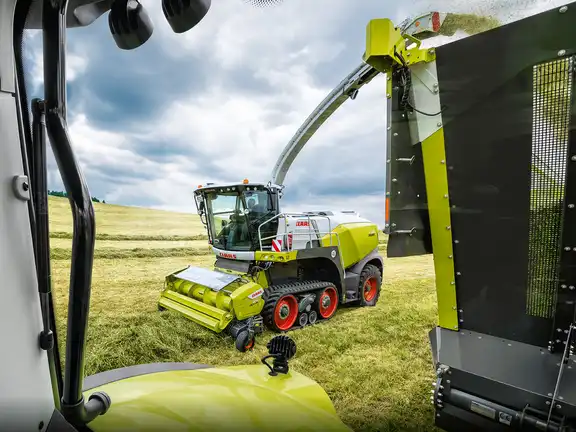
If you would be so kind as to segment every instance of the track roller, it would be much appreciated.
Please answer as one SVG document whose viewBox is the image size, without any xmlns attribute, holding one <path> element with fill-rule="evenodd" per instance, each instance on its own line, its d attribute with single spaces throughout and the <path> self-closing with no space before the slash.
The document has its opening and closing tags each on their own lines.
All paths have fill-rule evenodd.
<svg viewBox="0 0 576 432">
<path fill-rule="evenodd" d="M 316 311 L 313 310 L 309 312 L 308 317 L 308 324 L 312 325 L 316 323 L 318 315 Z"/>
<path fill-rule="evenodd" d="M 285 294 L 287 295 L 280 296 L 277 301 L 273 310 L 272 321 L 272 327 L 278 331 L 287 331 L 296 323 L 298 316 L 298 301 L 294 295 L 290 294 Z"/>
</svg>

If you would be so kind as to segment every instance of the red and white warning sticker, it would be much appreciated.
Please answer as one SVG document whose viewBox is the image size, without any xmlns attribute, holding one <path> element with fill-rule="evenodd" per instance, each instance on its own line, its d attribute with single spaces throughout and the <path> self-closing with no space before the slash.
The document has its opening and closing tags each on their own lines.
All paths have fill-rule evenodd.
<svg viewBox="0 0 576 432">
<path fill-rule="evenodd" d="M 273 250 L 276 252 L 281 252 L 282 248 L 282 240 L 273 240 L 272 243 Z"/>
</svg>

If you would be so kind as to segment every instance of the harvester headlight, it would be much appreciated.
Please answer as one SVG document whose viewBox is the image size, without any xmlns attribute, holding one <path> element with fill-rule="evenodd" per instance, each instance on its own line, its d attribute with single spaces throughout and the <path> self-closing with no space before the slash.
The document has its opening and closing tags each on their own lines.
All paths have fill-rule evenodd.
<svg viewBox="0 0 576 432">
<path fill-rule="evenodd" d="M 262 363 L 266 365 L 270 370 L 269 374 L 274 377 L 280 373 L 287 374 L 289 369 L 288 362 L 296 353 L 296 344 L 291 338 L 285 335 L 277 335 L 268 342 L 267 347 L 270 354 L 262 358 Z M 273 363 L 271 365 L 265 361 L 270 358 L 273 358 Z"/>
</svg>

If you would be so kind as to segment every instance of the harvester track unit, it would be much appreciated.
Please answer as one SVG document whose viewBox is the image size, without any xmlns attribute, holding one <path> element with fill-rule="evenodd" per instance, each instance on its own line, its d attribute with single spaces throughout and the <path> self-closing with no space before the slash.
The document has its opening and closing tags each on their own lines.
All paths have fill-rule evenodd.
<svg viewBox="0 0 576 432">
<path fill-rule="evenodd" d="M 216 332 L 228 331 L 235 340 L 236 348 L 242 352 L 252 348 L 256 335 L 266 328 L 276 332 L 289 331 L 332 318 L 340 305 L 374 306 L 379 298 L 382 281 L 383 261 L 379 253 L 378 226 L 352 212 L 325 212 L 283 213 L 278 210 L 283 188 L 271 183 L 251 183 L 247 180 L 237 184 L 200 186 L 194 193 L 199 215 L 207 230 L 210 244 L 217 258 L 213 270 L 189 266 L 167 276 L 164 289 L 159 300 L 159 310 L 168 309 L 182 314 L 193 321 Z"/>
</svg>

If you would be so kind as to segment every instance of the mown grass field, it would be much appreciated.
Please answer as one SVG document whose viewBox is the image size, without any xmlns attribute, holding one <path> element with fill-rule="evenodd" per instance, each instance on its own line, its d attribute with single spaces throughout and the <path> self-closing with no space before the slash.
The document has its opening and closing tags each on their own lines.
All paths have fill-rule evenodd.
<svg viewBox="0 0 576 432">
<path fill-rule="evenodd" d="M 86 375 L 114 368 L 148 362 L 183 361 L 216 365 L 257 364 L 266 352 L 265 343 L 274 335 L 268 332 L 260 336 L 253 352 L 243 354 L 236 351 L 230 338 L 212 333 L 171 312 L 158 313 L 156 303 L 166 275 L 190 264 L 210 268 L 214 260 L 203 238 L 205 231 L 197 216 L 95 203 L 97 223 L 97 235 L 87 347 Z M 432 257 L 426 256 L 401 259 L 386 259 L 381 300 L 375 308 L 342 309 L 331 321 L 291 333 L 298 346 L 297 356 L 290 362 L 292 368 L 313 378 L 327 391 L 343 421 L 357 431 L 433 431 L 433 408 L 429 399 L 434 377 L 427 333 L 436 323 L 436 304 Z M 67 199 L 50 197 L 52 269 L 60 345 L 65 343 L 66 315 L 69 277 L 72 221 Z"/>
</svg>

